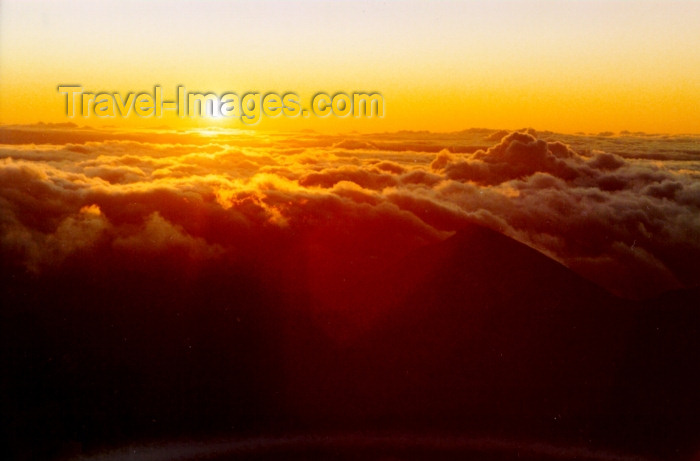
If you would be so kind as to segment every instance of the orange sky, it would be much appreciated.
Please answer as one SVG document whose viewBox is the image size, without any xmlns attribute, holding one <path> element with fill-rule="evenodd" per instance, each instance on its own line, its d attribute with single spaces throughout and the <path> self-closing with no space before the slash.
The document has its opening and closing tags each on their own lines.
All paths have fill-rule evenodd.
<svg viewBox="0 0 700 461">
<path fill-rule="evenodd" d="M 527 126 L 564 132 L 587 131 L 699 132 L 697 110 L 700 105 L 700 52 L 700 2 L 547 1 L 437 2 L 172 2 L 31 2 L 3 1 L 0 5 L 0 123 L 66 122 L 63 97 L 55 90 L 58 84 L 79 83 L 88 91 L 149 91 L 160 83 L 166 96 L 174 94 L 177 83 L 193 90 L 243 93 L 249 91 L 297 91 L 305 104 L 316 91 L 379 91 L 385 96 L 386 116 L 382 119 L 360 120 L 326 118 L 262 120 L 258 128 L 309 128 L 324 131 L 390 131 L 404 129 L 451 131 L 469 127 L 516 128 Z M 128 119 L 72 119 L 79 124 L 102 125 L 240 126 L 239 120 L 179 119 L 171 117 L 144 120 L 133 116 Z"/>
</svg>

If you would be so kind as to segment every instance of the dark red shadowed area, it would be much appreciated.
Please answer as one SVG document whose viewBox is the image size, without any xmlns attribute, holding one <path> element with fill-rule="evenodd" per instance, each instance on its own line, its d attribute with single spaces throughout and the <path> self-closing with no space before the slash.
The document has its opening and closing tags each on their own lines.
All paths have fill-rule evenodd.
<svg viewBox="0 0 700 461">
<path fill-rule="evenodd" d="M 687 459 L 696 448 L 700 431 L 698 302 L 698 290 L 677 291 L 642 303 L 617 298 L 537 251 L 489 229 L 470 224 L 445 241 L 398 233 L 399 224 L 377 219 L 372 227 L 353 226 L 351 218 L 344 227 L 330 223 L 317 234 L 260 235 L 261 246 L 204 260 L 174 250 L 147 255 L 108 245 L 71 255 L 59 268 L 32 276 L 8 255 L 2 261 L 3 324 L 3 416 L 9 460 L 66 457 L 154 440 L 189 440 L 218 436 L 262 441 L 259 448 L 241 454 L 240 447 L 209 454 L 213 457 L 239 453 L 237 459 L 345 459 L 438 459 L 477 453 L 483 459 L 582 459 L 601 450 L 669 459 Z M 559 448 L 556 454 L 522 451 L 533 440 Z M 308 442 L 279 446 L 292 435 Z M 397 437 L 345 435 L 358 434 L 410 434 Z M 312 434 L 337 434 L 319 443 Z M 404 439 L 430 441 L 416 447 Z M 471 443 L 490 439 L 495 446 Z"/>
</svg>

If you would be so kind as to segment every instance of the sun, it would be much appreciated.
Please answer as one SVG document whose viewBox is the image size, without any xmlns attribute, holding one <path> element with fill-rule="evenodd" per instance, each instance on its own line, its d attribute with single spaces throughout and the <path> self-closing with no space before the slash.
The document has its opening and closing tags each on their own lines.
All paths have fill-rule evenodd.
<svg viewBox="0 0 700 461">
<path fill-rule="evenodd" d="M 210 119 L 221 119 L 225 118 L 221 111 L 221 103 L 222 105 L 221 98 L 217 97 L 211 100 L 211 104 L 207 103 L 205 110 L 206 117 Z"/>
</svg>

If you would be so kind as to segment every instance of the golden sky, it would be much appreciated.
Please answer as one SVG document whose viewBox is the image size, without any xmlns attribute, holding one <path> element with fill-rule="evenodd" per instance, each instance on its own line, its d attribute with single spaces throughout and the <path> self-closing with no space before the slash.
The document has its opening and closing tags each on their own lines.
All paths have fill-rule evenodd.
<svg viewBox="0 0 700 461">
<path fill-rule="evenodd" d="M 386 116 L 382 119 L 263 119 L 258 128 L 309 128 L 324 131 L 392 131 L 401 129 L 451 131 L 470 127 L 519 128 L 526 126 L 563 132 L 634 131 L 683 133 L 698 132 L 697 109 L 700 105 L 700 52 L 700 2 L 620 1 L 320 2 L 313 1 L 209 2 L 33 2 L 3 1 L 0 5 L 0 123 L 66 122 L 63 97 L 55 90 L 59 84 L 80 83 L 85 90 L 114 92 L 150 91 L 156 83 L 162 85 L 165 96 L 174 95 L 177 83 L 191 90 L 241 93 L 252 91 L 298 92 L 304 104 L 316 92 L 380 91 L 386 100 Z M 98 119 L 93 117 L 71 120 L 86 125 L 241 126 L 238 120 L 185 119 Z"/>
</svg>

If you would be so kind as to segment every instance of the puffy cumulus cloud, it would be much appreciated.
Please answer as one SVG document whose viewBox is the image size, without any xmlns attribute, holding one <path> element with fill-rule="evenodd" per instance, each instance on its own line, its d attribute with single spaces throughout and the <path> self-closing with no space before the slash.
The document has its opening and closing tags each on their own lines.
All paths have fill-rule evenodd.
<svg viewBox="0 0 700 461">
<path fill-rule="evenodd" d="M 507 135 L 496 145 L 486 150 L 479 150 L 469 155 L 455 155 L 445 151 L 439 153 L 437 157 L 431 164 L 432 169 L 442 173 L 450 179 L 471 181 L 487 185 L 498 184 L 506 180 L 526 177 L 539 172 L 549 173 L 555 176 L 565 179 L 573 179 L 584 173 L 580 170 L 584 162 L 565 145 L 559 142 L 546 142 L 527 133 L 514 132 Z"/>
<path fill-rule="evenodd" d="M 342 181 L 349 181 L 368 189 L 380 190 L 386 187 L 395 186 L 398 180 L 390 173 L 386 173 L 377 168 L 343 166 L 337 168 L 322 170 L 324 171 L 310 173 L 300 178 L 299 184 L 303 186 L 315 186 L 328 188 Z"/>
<path fill-rule="evenodd" d="M 219 245 L 209 245 L 204 239 L 192 236 L 183 231 L 181 226 L 174 225 L 160 216 L 158 212 L 154 212 L 144 222 L 140 230 L 129 235 L 116 237 L 113 243 L 115 248 L 119 250 L 130 250 L 139 252 L 154 253 L 173 250 L 178 251 L 185 251 L 191 259 L 205 259 L 218 255 L 223 251 Z"/>
<path fill-rule="evenodd" d="M 17 225 L 8 226 L 7 232 L 2 235 L 2 243 L 5 248 L 25 255 L 27 265 L 31 270 L 38 271 L 42 266 L 59 264 L 68 256 L 78 251 L 93 247 L 110 227 L 97 205 L 83 206 L 78 212 L 68 216 L 60 221 L 54 232 L 46 233 L 25 226 Z"/>
<path fill-rule="evenodd" d="M 620 293 L 641 296 L 665 289 L 698 284 L 700 274 L 694 259 L 700 249 L 697 204 L 689 200 L 697 189 L 697 179 L 691 172 L 697 169 L 697 160 L 686 162 L 685 171 L 667 167 L 661 162 L 649 162 L 595 150 L 581 155 L 559 141 L 545 141 L 527 133 L 508 133 L 496 146 L 470 154 L 461 155 L 440 151 L 430 166 L 431 170 L 457 183 L 432 187 L 433 200 L 460 205 L 459 209 L 472 217 L 480 213 L 478 219 L 540 249 L 601 284 Z"/>
<path fill-rule="evenodd" d="M 565 135 L 528 129 L 514 132 L 476 129 L 453 133 L 406 132 L 339 136 L 309 132 L 255 134 L 232 130 L 177 132 L 167 130 L 131 132 L 86 129 L 73 126 L 2 127 L 0 135 L 0 228 L 3 255 L 36 271 L 61 265 L 73 255 L 109 253 L 110 257 L 149 258 L 177 254 L 180 261 L 242 261 L 269 274 L 280 274 L 281 283 L 309 288 L 319 299 L 337 303 L 352 282 L 390 266 L 390 262 L 427 243 L 443 239 L 468 222 L 478 222 L 527 243 L 613 291 L 634 297 L 700 283 L 700 146 L 698 137 L 635 134 Z"/>
</svg>

